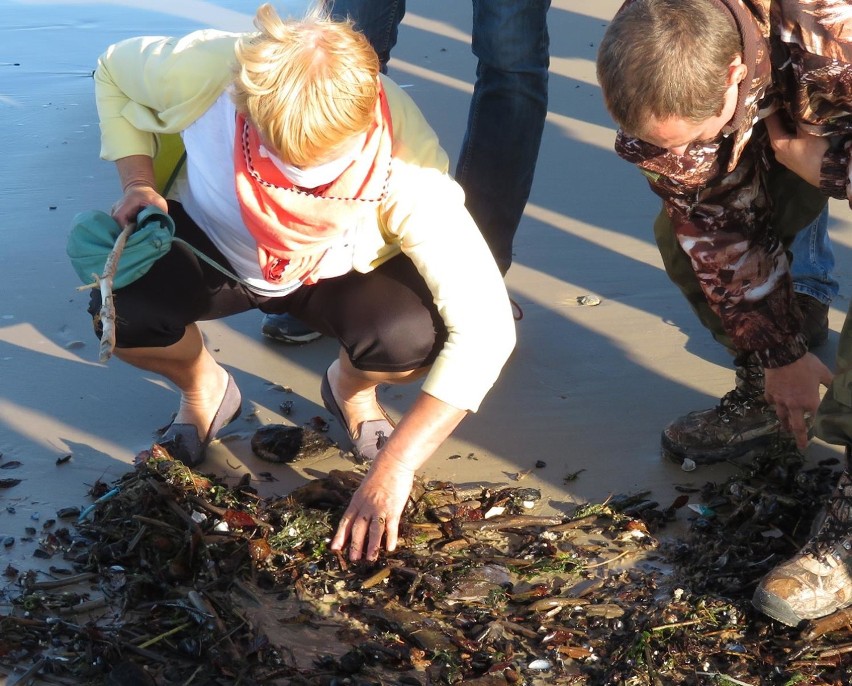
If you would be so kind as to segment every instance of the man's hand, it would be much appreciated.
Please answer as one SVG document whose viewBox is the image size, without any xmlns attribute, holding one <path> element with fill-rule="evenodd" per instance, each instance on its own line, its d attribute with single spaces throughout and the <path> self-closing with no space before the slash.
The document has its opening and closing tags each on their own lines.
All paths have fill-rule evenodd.
<svg viewBox="0 0 852 686">
<path fill-rule="evenodd" d="M 765 395 L 767 402 L 775 405 L 776 413 L 785 429 L 793 434 L 799 449 L 804 450 L 808 443 L 808 420 L 815 415 L 820 401 L 820 385 L 829 386 L 833 378 L 830 370 L 812 353 L 806 353 L 803 357 L 786 366 L 772 369 L 765 368 Z"/>
<path fill-rule="evenodd" d="M 779 162 L 799 176 L 805 181 L 818 188 L 820 184 L 820 174 L 823 158 L 829 147 L 829 142 L 827 138 L 812 135 L 800 129 L 794 132 L 789 131 L 781 121 L 778 114 L 774 113 L 764 120 L 776 158 Z"/>
</svg>

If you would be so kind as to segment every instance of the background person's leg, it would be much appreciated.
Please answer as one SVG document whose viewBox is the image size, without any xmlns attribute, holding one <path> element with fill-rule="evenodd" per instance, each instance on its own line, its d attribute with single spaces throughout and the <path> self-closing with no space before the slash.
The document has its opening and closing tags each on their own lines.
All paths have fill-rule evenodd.
<svg viewBox="0 0 852 686">
<path fill-rule="evenodd" d="M 804 330 L 811 348 L 821 345 L 828 339 L 828 311 L 831 303 L 839 292 L 839 285 L 833 274 L 835 260 L 828 230 L 828 206 L 810 225 L 797 233 L 790 247 L 792 257 L 791 270 L 797 302 L 804 317 Z"/>
<path fill-rule="evenodd" d="M 551 0 L 473 0 L 472 49 L 479 61 L 466 131 L 455 172 L 456 177 L 466 194 L 466 205 L 490 247 L 501 271 L 504 275 L 511 265 L 513 240 L 530 193 L 548 106 L 549 37 L 547 27 L 547 14 Z"/>
<path fill-rule="evenodd" d="M 387 65 L 393 48 L 396 44 L 398 36 L 398 28 L 404 16 L 406 9 L 405 0 L 327 0 L 326 5 L 330 9 L 332 17 L 337 20 L 352 19 L 355 24 L 355 28 L 364 33 L 378 55 L 382 68 L 383 73 L 387 73 Z"/>
</svg>

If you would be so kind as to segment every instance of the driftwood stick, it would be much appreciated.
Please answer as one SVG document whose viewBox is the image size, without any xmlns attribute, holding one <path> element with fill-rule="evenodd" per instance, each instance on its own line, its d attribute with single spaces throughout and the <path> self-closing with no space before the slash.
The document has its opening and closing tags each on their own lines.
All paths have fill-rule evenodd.
<svg viewBox="0 0 852 686">
<path fill-rule="evenodd" d="M 807 628 L 803 633 L 804 638 L 811 641 L 827 633 L 842 630 L 849 631 L 852 627 L 852 609 L 842 609 L 834 613 L 823 618 L 811 621 Z"/>
<path fill-rule="evenodd" d="M 112 288 L 119 261 L 128 237 L 136 228 L 136 222 L 126 224 L 116 239 L 113 249 L 108 256 L 104 266 L 104 271 L 102 275 L 92 275 L 96 278 L 101 294 L 102 304 L 100 312 L 100 321 L 102 329 L 102 333 L 99 350 L 99 362 L 106 363 L 112 355 L 116 343 L 115 324 L 115 311 Z"/>
<path fill-rule="evenodd" d="M 76 575 L 70 576 L 58 579 L 32 583 L 27 585 L 27 591 L 42 590 L 50 590 L 91 580 L 98 575 L 94 573 L 83 573 Z"/>
<path fill-rule="evenodd" d="M 830 649 L 823 650 L 819 653 L 819 657 L 822 658 L 837 656 L 847 653 L 852 652 L 852 644 L 846 644 Z"/>
</svg>

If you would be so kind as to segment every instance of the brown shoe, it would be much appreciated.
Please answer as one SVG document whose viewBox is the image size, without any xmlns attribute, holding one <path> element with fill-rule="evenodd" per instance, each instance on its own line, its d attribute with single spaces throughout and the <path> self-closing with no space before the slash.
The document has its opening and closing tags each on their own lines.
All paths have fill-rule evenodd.
<svg viewBox="0 0 852 686">
<path fill-rule="evenodd" d="M 797 626 L 801 621 L 826 616 L 852 604 L 852 480 L 847 469 L 842 475 L 828 505 L 826 517 L 818 532 L 796 556 L 772 570 L 759 584 L 751 602 L 759 611 L 789 626 Z"/>
<path fill-rule="evenodd" d="M 814 348 L 824 344 L 827 340 L 829 331 L 829 305 L 821 302 L 815 298 L 803 293 L 795 293 L 795 300 L 798 305 L 803 316 L 803 332 L 807 339 L 809 348 Z"/>
<path fill-rule="evenodd" d="M 762 367 L 753 356 L 739 355 L 736 361 L 736 387 L 725 395 L 715 408 L 692 412 L 673 421 L 663 430 L 661 440 L 663 455 L 679 464 L 690 458 L 695 464 L 710 464 L 736 458 L 749 456 L 766 449 L 779 438 L 789 436 L 783 430 L 773 408 L 767 404 L 764 398 L 764 376 Z"/>
</svg>

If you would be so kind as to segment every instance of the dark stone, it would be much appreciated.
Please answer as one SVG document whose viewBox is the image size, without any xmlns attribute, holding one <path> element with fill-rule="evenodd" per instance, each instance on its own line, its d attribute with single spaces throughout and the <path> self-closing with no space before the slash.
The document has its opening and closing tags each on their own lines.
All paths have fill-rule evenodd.
<svg viewBox="0 0 852 686">
<path fill-rule="evenodd" d="M 300 427 L 276 424 L 261 427 L 256 431 L 251 440 L 251 447 L 254 454 L 265 461 L 276 463 L 291 463 L 321 455 L 335 446 L 333 442 L 319 432 L 309 427 Z"/>
</svg>

